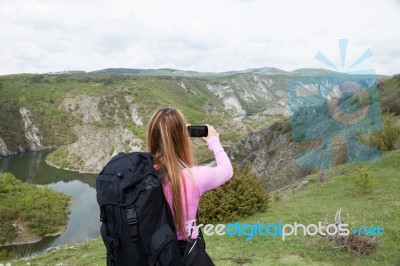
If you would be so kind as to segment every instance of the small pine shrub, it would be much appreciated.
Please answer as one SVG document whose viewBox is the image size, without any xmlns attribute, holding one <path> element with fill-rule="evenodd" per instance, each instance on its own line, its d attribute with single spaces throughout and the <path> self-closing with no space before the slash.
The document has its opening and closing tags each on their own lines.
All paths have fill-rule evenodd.
<svg viewBox="0 0 400 266">
<path fill-rule="evenodd" d="M 235 166 L 234 175 L 226 184 L 214 190 L 207 192 L 202 198 L 200 202 L 199 213 L 199 223 L 208 224 L 206 223 L 227 222 L 234 221 L 241 217 L 245 217 L 260 212 L 264 212 L 267 210 L 269 201 L 268 194 L 264 189 L 263 185 L 247 167 L 244 170 L 240 171 Z"/>
<path fill-rule="evenodd" d="M 355 179 L 354 183 L 358 191 L 365 194 L 372 193 L 374 184 L 372 178 L 372 174 L 369 172 L 364 168 L 361 169 L 359 169 L 358 173 L 359 173 L 358 177 Z"/>
</svg>

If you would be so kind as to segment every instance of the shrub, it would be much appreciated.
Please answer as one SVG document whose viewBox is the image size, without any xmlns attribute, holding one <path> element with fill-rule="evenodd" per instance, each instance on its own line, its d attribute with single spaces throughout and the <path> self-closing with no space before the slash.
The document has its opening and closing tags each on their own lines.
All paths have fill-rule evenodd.
<svg viewBox="0 0 400 266">
<path fill-rule="evenodd" d="M 354 183 L 359 192 L 366 194 L 372 192 L 374 184 L 372 178 L 372 174 L 365 169 L 366 168 L 362 168 L 358 170 L 359 175 L 358 178 L 355 179 Z"/>
<path fill-rule="evenodd" d="M 400 127 L 395 125 L 389 120 L 385 120 L 384 124 L 384 128 L 383 132 L 381 136 L 383 142 L 387 150 L 393 150 L 394 148 L 394 143 L 396 142 L 400 135 Z"/>
<path fill-rule="evenodd" d="M 389 151 L 394 149 L 396 141 L 399 139 L 400 133 L 400 127 L 396 125 L 394 125 L 392 121 L 388 119 L 387 118 L 384 122 L 382 130 L 378 132 L 371 134 L 369 138 L 369 143 L 377 147 L 382 151 Z"/>
<path fill-rule="evenodd" d="M 225 184 L 217 189 L 206 193 L 201 200 L 199 210 L 199 223 L 208 224 L 206 223 L 224 222 L 228 222 L 236 220 L 240 217 L 245 217 L 258 212 L 263 212 L 267 210 L 269 201 L 267 192 L 264 190 L 263 185 L 247 167 L 243 171 L 239 171 L 235 166 L 234 173 L 234 177 Z"/>
<path fill-rule="evenodd" d="M 275 202 L 280 200 L 281 198 L 280 192 L 278 191 L 276 191 L 274 195 L 274 200 Z"/>
</svg>

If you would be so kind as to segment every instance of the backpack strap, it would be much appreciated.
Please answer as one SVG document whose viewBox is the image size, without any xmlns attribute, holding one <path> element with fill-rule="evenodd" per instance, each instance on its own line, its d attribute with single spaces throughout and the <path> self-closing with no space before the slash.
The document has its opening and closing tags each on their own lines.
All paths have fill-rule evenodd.
<svg viewBox="0 0 400 266">
<path fill-rule="evenodd" d="M 133 203 L 126 208 L 128 225 L 130 229 L 130 232 L 131 240 L 137 247 L 139 252 L 140 260 L 143 266 L 147 266 L 148 265 L 146 253 L 143 245 L 143 241 L 140 238 L 138 228 L 138 223 L 137 214 Z M 139 185 L 138 186 L 137 195 L 133 195 L 135 200 L 145 182 L 148 179 L 144 178 L 145 179 L 141 180 Z"/>
<path fill-rule="evenodd" d="M 133 243 L 137 246 L 139 253 L 140 258 L 142 265 L 146 266 L 148 265 L 147 261 L 147 257 L 145 251 L 142 240 L 140 238 L 138 230 L 138 224 L 137 215 L 135 209 L 133 205 L 129 206 L 126 210 L 127 212 L 127 217 L 128 223 L 130 230 L 131 239 Z"/>
</svg>

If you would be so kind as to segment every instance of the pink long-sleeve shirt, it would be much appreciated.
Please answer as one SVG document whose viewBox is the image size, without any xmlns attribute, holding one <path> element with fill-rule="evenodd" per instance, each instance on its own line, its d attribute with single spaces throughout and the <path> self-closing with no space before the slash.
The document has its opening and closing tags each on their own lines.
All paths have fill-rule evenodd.
<svg viewBox="0 0 400 266">
<path fill-rule="evenodd" d="M 233 171 L 231 163 L 219 140 L 215 135 L 207 140 L 208 147 L 214 154 L 216 162 L 216 167 L 204 166 L 196 166 L 183 169 L 181 173 L 181 177 L 185 182 L 181 181 L 181 191 L 183 206 L 183 217 L 186 217 L 184 221 L 185 232 L 189 237 L 188 224 L 191 223 L 196 222 L 196 215 L 201 196 L 207 191 L 219 187 L 232 177 Z M 163 187 L 164 194 L 172 212 L 173 212 L 172 203 L 172 195 L 170 183 L 166 182 Z M 194 229 L 191 233 L 191 238 L 197 238 L 197 231 Z M 183 183 L 186 185 L 186 202 L 185 199 L 184 188 Z M 177 237 L 180 241 L 184 238 L 177 233 Z"/>
</svg>

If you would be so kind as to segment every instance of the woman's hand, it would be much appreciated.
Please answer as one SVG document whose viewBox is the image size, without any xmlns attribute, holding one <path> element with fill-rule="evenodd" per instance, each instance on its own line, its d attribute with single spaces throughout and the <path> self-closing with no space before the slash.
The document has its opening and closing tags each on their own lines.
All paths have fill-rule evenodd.
<svg viewBox="0 0 400 266">
<path fill-rule="evenodd" d="M 204 140 L 207 142 L 209 138 L 214 137 L 212 136 L 216 136 L 219 140 L 219 133 L 217 133 L 213 126 L 212 126 L 208 124 L 204 124 L 207 126 L 208 130 L 208 135 L 207 137 L 203 137 L 203 141 Z"/>
</svg>

